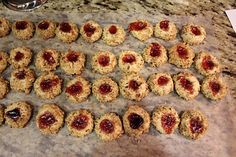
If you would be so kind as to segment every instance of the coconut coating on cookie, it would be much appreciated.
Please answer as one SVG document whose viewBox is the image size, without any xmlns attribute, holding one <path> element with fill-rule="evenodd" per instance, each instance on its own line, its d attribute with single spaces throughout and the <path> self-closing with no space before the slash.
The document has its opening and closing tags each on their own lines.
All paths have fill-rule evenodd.
<svg viewBox="0 0 236 157">
<path fill-rule="evenodd" d="M 8 54 L 6 52 L 0 51 L 0 73 L 1 73 L 7 68 L 8 62 Z"/>
<path fill-rule="evenodd" d="M 11 30 L 11 25 L 9 21 L 5 18 L 4 17 L 0 17 L 0 38 L 7 36 L 10 32 Z"/>
<path fill-rule="evenodd" d="M 61 41 L 66 43 L 70 43 L 74 41 L 78 38 L 79 32 L 78 28 L 76 24 L 71 22 L 63 22 L 61 23 L 60 23 L 56 29 L 56 34 L 57 38 L 61 40 Z"/>
<path fill-rule="evenodd" d="M 12 25 L 12 31 L 14 35 L 17 39 L 23 40 L 27 40 L 33 37 L 35 29 L 35 28 L 34 24 L 30 21 L 26 20 L 21 20 L 14 22 Z"/>
<path fill-rule="evenodd" d="M 32 52 L 29 48 L 25 47 L 19 47 L 12 49 L 10 52 L 9 63 L 15 68 L 21 68 L 26 67 L 30 64 L 32 56 Z"/>
<path fill-rule="evenodd" d="M 51 38 L 53 38 L 55 35 L 55 31 L 57 27 L 57 26 L 56 22 L 55 22 L 51 20 L 45 19 L 46 20 L 42 20 L 37 24 L 36 29 L 36 34 L 41 38 L 45 40 Z"/>
<path fill-rule="evenodd" d="M 2 104 L 0 104 L 0 126 L 3 125 L 5 118 L 4 119 L 4 114 L 5 106 Z"/>
<path fill-rule="evenodd" d="M 178 31 L 175 24 L 172 22 L 168 20 L 164 19 L 165 20 L 162 20 L 156 24 L 155 28 L 155 32 L 154 33 L 155 37 L 162 38 L 160 39 L 167 40 L 174 40 L 176 37 Z"/>
<path fill-rule="evenodd" d="M 99 40 L 102 35 L 102 29 L 100 25 L 97 22 L 90 20 L 86 22 L 81 26 L 80 31 L 80 33 L 83 39 L 88 42 L 91 43 L 95 42 L 95 41 Z"/>
<path fill-rule="evenodd" d="M 0 88 L 1 86 L 0 91 L 0 99 L 6 98 L 4 97 L 7 95 L 9 91 L 9 82 L 1 76 L 0 77 Z"/>
</svg>

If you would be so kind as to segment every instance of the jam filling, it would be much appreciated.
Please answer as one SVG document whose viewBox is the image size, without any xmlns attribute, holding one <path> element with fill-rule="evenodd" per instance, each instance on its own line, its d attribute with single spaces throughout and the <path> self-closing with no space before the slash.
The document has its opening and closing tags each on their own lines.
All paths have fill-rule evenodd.
<svg viewBox="0 0 236 157">
<path fill-rule="evenodd" d="M 191 31 L 194 35 L 199 36 L 197 35 L 201 35 L 201 31 L 197 28 L 199 27 L 193 26 L 191 26 Z"/>
<path fill-rule="evenodd" d="M 57 121 L 53 114 L 49 112 L 45 112 L 44 114 L 39 117 L 39 127 L 42 129 L 44 129 L 51 126 L 52 125 Z"/>
<path fill-rule="evenodd" d="M 53 57 L 51 52 L 46 52 L 48 51 L 44 52 L 42 56 L 44 60 L 46 60 L 49 65 L 55 64 L 55 61 Z"/>
<path fill-rule="evenodd" d="M 164 76 L 160 76 L 157 81 L 158 85 L 162 86 L 167 84 L 169 82 L 169 78 L 168 78 Z"/>
<path fill-rule="evenodd" d="M 72 29 L 72 28 L 69 23 L 66 22 L 62 22 L 60 25 L 60 30 L 66 33 L 69 33 Z"/>
<path fill-rule="evenodd" d="M 18 108 L 16 108 L 12 110 L 6 112 L 6 116 L 10 118 L 15 121 L 17 121 L 21 116 L 20 109 Z"/>
<path fill-rule="evenodd" d="M 117 30 L 117 27 L 113 25 L 111 27 L 110 25 L 109 32 L 112 34 L 116 34 Z"/>
<path fill-rule="evenodd" d="M 174 115 L 170 113 L 166 114 L 164 114 L 161 118 L 161 123 L 163 128 L 167 134 L 170 134 L 172 132 L 173 128 L 174 127 L 176 123 L 176 119 Z"/>
<path fill-rule="evenodd" d="M 14 59 L 14 60 L 18 62 L 19 61 L 23 59 L 24 58 L 24 54 L 18 51 L 15 56 Z"/>
<path fill-rule="evenodd" d="M 16 29 L 21 30 L 23 30 L 27 28 L 28 23 L 25 21 L 20 21 L 16 22 Z"/>
<path fill-rule="evenodd" d="M 66 55 L 68 61 L 73 62 L 79 61 L 78 60 L 78 56 L 79 58 L 78 54 L 72 52 L 68 54 L 67 53 L 67 57 Z"/>
<path fill-rule="evenodd" d="M 71 127 L 72 127 L 78 130 L 81 130 L 87 127 L 89 119 L 86 115 L 80 115 L 76 117 L 75 117 L 71 125 Z"/>
<path fill-rule="evenodd" d="M 129 25 L 129 30 L 131 31 L 135 30 L 133 31 L 139 31 L 144 29 L 145 27 L 146 29 L 147 23 L 139 21 L 131 23 Z"/>
<path fill-rule="evenodd" d="M 105 119 L 101 121 L 100 124 L 100 129 L 104 132 L 108 134 L 113 132 L 114 130 L 114 126 L 113 122 L 107 119 Z"/>
<path fill-rule="evenodd" d="M 169 21 L 167 20 L 163 20 L 165 21 L 161 21 L 160 24 L 160 28 L 165 31 L 167 31 L 169 28 Z"/>
<path fill-rule="evenodd" d="M 185 59 L 189 58 L 188 57 L 188 54 L 187 49 L 181 46 L 178 46 L 177 49 L 178 54 L 180 58 Z"/>
<path fill-rule="evenodd" d="M 136 59 L 134 55 L 132 54 L 125 54 L 123 58 L 122 59 L 123 62 L 128 63 L 132 63 L 136 61 Z"/>
<path fill-rule="evenodd" d="M 47 80 L 43 80 L 40 84 L 40 86 L 43 91 L 47 91 L 51 89 L 51 88 L 55 86 L 59 83 L 59 79 L 45 79 Z"/>
<path fill-rule="evenodd" d="M 144 122 L 143 118 L 139 115 L 135 113 L 131 113 L 128 117 L 129 123 L 130 123 L 130 127 L 133 129 L 137 129 L 141 127 L 141 126 Z"/>
<path fill-rule="evenodd" d="M 192 118 L 190 121 L 190 128 L 192 133 L 202 133 L 204 128 L 203 127 L 202 121 L 200 121 L 199 117 L 195 118 Z"/>
<path fill-rule="evenodd" d="M 1 57 L 0 55 L 0 62 L 3 58 L 2 55 Z"/>
<path fill-rule="evenodd" d="M 50 24 L 46 21 L 41 21 L 43 22 L 39 23 L 38 28 L 42 30 L 44 30 L 48 29 L 49 25 Z"/>
<path fill-rule="evenodd" d="M 98 63 L 102 66 L 104 67 L 109 65 L 110 59 L 110 57 L 105 55 L 100 55 L 98 58 Z"/>
<path fill-rule="evenodd" d="M 26 73 L 23 69 L 22 71 L 17 72 L 15 75 L 16 78 L 20 80 L 21 80 L 25 79 Z"/>
<path fill-rule="evenodd" d="M 75 95 L 73 96 L 80 94 L 83 90 L 82 83 L 78 81 L 79 82 L 77 82 L 74 84 L 66 88 L 66 93 L 70 94 L 71 95 Z"/>
<path fill-rule="evenodd" d="M 211 58 L 211 56 L 207 56 L 203 58 L 202 65 L 203 69 L 208 70 L 212 70 L 213 69 L 215 65 Z"/>
<path fill-rule="evenodd" d="M 99 91 L 101 94 L 107 94 L 111 92 L 112 90 L 111 86 L 109 84 L 105 83 L 101 85 L 100 84 Z"/>
<path fill-rule="evenodd" d="M 88 23 L 86 24 L 85 24 L 83 28 L 87 36 L 90 37 L 93 35 L 96 29 L 96 28 L 89 23 Z"/>
<path fill-rule="evenodd" d="M 153 57 L 159 57 L 161 54 L 160 45 L 157 43 L 152 43 L 152 46 L 150 51 L 150 55 Z"/>
<path fill-rule="evenodd" d="M 218 94 L 221 88 L 220 84 L 216 82 L 213 82 L 213 81 L 209 83 L 210 88 L 212 91 L 214 95 Z"/>
<path fill-rule="evenodd" d="M 139 88 L 140 84 L 138 84 L 138 82 L 134 80 L 130 80 L 132 81 L 129 81 L 129 86 L 128 87 L 135 91 L 136 90 Z"/>
<path fill-rule="evenodd" d="M 193 86 L 192 82 L 191 82 L 187 79 L 182 76 L 181 76 L 177 79 L 180 79 L 180 83 L 183 88 L 187 90 L 191 93 L 193 93 Z"/>
</svg>

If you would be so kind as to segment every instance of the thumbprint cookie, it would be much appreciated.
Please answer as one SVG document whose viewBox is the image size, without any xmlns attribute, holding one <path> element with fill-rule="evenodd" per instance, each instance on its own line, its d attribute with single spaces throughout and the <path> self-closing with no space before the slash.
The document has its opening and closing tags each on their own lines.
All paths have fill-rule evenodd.
<svg viewBox="0 0 236 157">
<path fill-rule="evenodd" d="M 0 77 L 0 88 L 1 86 L 0 91 L 0 99 L 6 98 L 4 97 L 7 95 L 9 91 L 9 82 L 1 76 Z"/>
<path fill-rule="evenodd" d="M 58 78 L 60 77 L 58 76 L 53 73 L 45 73 L 43 74 L 37 78 L 34 84 L 34 88 L 36 95 L 42 98 L 43 99 L 51 99 L 57 96 L 61 93 L 62 79 Z"/>
<path fill-rule="evenodd" d="M 56 70 L 57 66 L 59 65 L 59 61 L 60 53 L 53 49 L 44 49 L 39 52 L 38 52 L 36 57 L 35 64 L 36 68 L 40 70 L 41 71 L 51 71 Z"/>
<path fill-rule="evenodd" d="M 104 52 L 98 52 L 93 55 L 92 59 L 92 63 L 91 63 L 93 71 L 96 72 L 100 73 L 101 74 L 106 74 L 110 73 L 114 71 L 115 67 L 117 64 L 116 56 L 112 53 L 107 51 L 102 51 Z"/>
<path fill-rule="evenodd" d="M 54 21 L 48 20 L 43 20 L 39 22 L 36 27 L 36 34 L 41 38 L 45 40 L 51 38 L 53 38 L 55 35 L 55 31 L 57 27 L 57 25 Z"/>
<path fill-rule="evenodd" d="M 119 138 L 123 133 L 122 123 L 119 116 L 115 113 L 107 113 L 103 115 L 100 118 L 96 119 L 95 126 L 95 130 L 96 134 L 100 137 L 101 140 L 106 141 L 111 141 Z"/>
<path fill-rule="evenodd" d="M 123 27 L 119 25 L 113 24 L 109 25 L 108 25 L 104 28 L 103 35 L 103 41 L 108 45 L 112 46 L 116 46 L 124 42 L 126 35 L 126 33 Z"/>
<path fill-rule="evenodd" d="M 139 72 L 144 66 L 144 61 L 142 57 L 139 53 L 137 53 L 134 51 L 124 51 L 120 54 L 118 64 L 119 62 L 119 67 L 122 71 L 126 73 Z"/>
<path fill-rule="evenodd" d="M 195 57 L 195 53 L 194 53 L 193 49 L 192 49 L 187 45 L 183 43 L 179 43 L 170 48 L 169 53 L 169 63 L 173 64 L 180 68 L 188 68 L 192 65 L 194 57 Z"/>
<path fill-rule="evenodd" d="M 125 132 L 126 133 L 130 136 L 138 137 L 144 133 L 145 133 L 149 132 L 150 124 L 150 116 L 148 112 L 145 109 L 138 105 L 132 105 L 128 107 L 128 109 L 123 116 L 123 124 Z"/>
<path fill-rule="evenodd" d="M 163 20 L 159 22 L 158 22 L 155 27 L 155 31 L 154 33 L 155 37 L 162 38 L 160 39 L 167 40 L 174 40 L 176 37 L 178 31 L 175 24 L 172 22 L 168 20 Z"/>
<path fill-rule="evenodd" d="M 90 94 L 91 92 L 91 87 L 90 82 L 83 78 L 79 76 L 77 76 L 77 77 L 68 82 L 66 86 L 65 92 L 68 99 L 73 102 L 82 102 L 86 100 Z"/>
<path fill-rule="evenodd" d="M 222 77 L 221 77 L 218 75 L 213 75 L 206 77 L 203 81 L 201 86 L 201 90 L 205 97 L 206 97 L 213 100 L 219 100 L 225 97 L 227 93 L 227 86 L 225 82 Z"/>
<path fill-rule="evenodd" d="M 153 34 L 153 28 L 152 24 L 145 20 L 143 20 L 139 19 L 141 20 L 137 20 L 130 23 L 128 28 L 132 35 L 136 38 L 142 41 L 145 41 L 150 38 Z"/>
<path fill-rule="evenodd" d="M 216 57 L 207 52 L 200 52 L 195 59 L 195 66 L 199 73 L 205 76 L 211 75 L 215 74 L 220 73 L 221 70 L 219 61 L 218 61 Z"/>
<path fill-rule="evenodd" d="M 208 121 L 205 115 L 198 110 L 189 110 L 182 113 L 181 120 L 179 128 L 179 132 L 184 136 L 189 139 L 196 140 L 203 136 L 206 132 L 208 128 Z"/>
<path fill-rule="evenodd" d="M 191 100 L 193 99 L 199 94 L 200 86 L 198 79 L 191 73 L 189 72 L 182 72 L 180 73 L 175 75 L 173 78 L 175 85 L 175 89 L 178 95 L 186 100 Z"/>
<path fill-rule="evenodd" d="M 144 49 L 143 54 L 144 61 L 151 65 L 153 67 L 160 67 L 158 66 L 162 65 L 167 62 L 168 59 L 166 50 L 164 46 L 158 43 L 155 42 L 150 44 Z"/>
<path fill-rule="evenodd" d="M 100 25 L 97 22 L 90 20 L 86 22 L 81 26 L 80 31 L 80 33 L 83 39 L 88 42 L 91 43 L 95 42 L 95 41 L 99 40 L 102 35 L 102 29 Z"/>
<path fill-rule="evenodd" d="M 5 108 L 1 103 L 0 105 L 0 126 L 3 125 L 5 119 L 4 116 L 4 112 Z"/>
<path fill-rule="evenodd" d="M 0 38 L 7 36 L 10 32 L 11 30 L 11 25 L 9 21 L 5 18 L 4 17 L 0 17 Z"/>
<path fill-rule="evenodd" d="M 67 74 L 81 74 L 85 66 L 85 64 L 86 58 L 84 53 L 78 51 L 68 50 L 67 52 L 63 53 L 61 53 L 60 66 L 63 71 Z"/>
<path fill-rule="evenodd" d="M 12 49 L 10 52 L 9 63 L 15 68 L 21 68 L 26 67 L 30 64 L 32 56 L 32 52 L 29 48 L 25 47 L 19 47 Z"/>
<path fill-rule="evenodd" d="M 5 118 L 5 123 L 9 125 L 10 127 L 15 128 L 22 128 L 26 126 L 29 121 L 31 117 L 33 108 L 32 107 L 29 103 L 25 102 L 21 101 L 23 102 L 15 102 L 11 104 L 6 107 L 4 116 Z"/>
<path fill-rule="evenodd" d="M 92 113 L 88 110 L 84 109 L 80 109 L 78 110 L 70 112 L 66 119 L 67 127 L 69 131 L 72 136 L 81 137 L 83 137 L 89 134 L 93 131 L 94 123 L 93 117 Z"/>
<path fill-rule="evenodd" d="M 57 38 L 61 40 L 61 41 L 66 43 L 70 43 L 74 41 L 78 38 L 79 32 L 77 25 L 75 23 L 67 22 L 63 22 L 61 23 L 60 23 L 56 29 L 56 34 Z"/>
<path fill-rule="evenodd" d="M 8 62 L 8 54 L 6 52 L 0 51 L 0 73 L 1 73 L 7 68 Z"/>
<path fill-rule="evenodd" d="M 173 81 L 171 75 L 167 73 L 156 73 L 151 75 L 150 75 L 148 80 L 147 82 L 149 86 L 149 87 L 154 94 L 159 95 L 161 96 L 166 95 L 173 91 L 174 87 Z"/>
<path fill-rule="evenodd" d="M 205 29 L 201 26 L 193 24 L 188 24 L 184 26 L 183 26 L 181 34 L 181 36 L 184 42 L 189 44 L 192 45 L 199 44 L 203 42 L 203 41 L 206 37 L 206 33 Z"/>
<path fill-rule="evenodd" d="M 17 69 L 13 71 L 12 71 L 10 79 L 10 85 L 11 89 L 16 90 L 14 91 L 26 92 L 24 93 L 29 94 L 34 81 L 35 81 L 35 74 L 33 70 L 28 68 L 20 68 L 22 69 Z"/>
<path fill-rule="evenodd" d="M 27 40 L 33 37 L 35 28 L 34 24 L 30 21 L 26 20 L 19 20 L 21 21 L 17 21 L 12 24 L 12 31 L 16 38 L 19 39 L 23 40 Z"/>
<path fill-rule="evenodd" d="M 177 112 L 173 107 L 169 106 L 158 106 L 154 111 L 152 117 L 152 123 L 159 132 L 163 134 L 172 134 L 178 127 L 180 120 Z"/>
<path fill-rule="evenodd" d="M 113 100 L 117 97 L 119 93 L 119 89 L 117 83 L 110 78 L 108 77 L 103 77 L 105 78 L 100 78 L 94 81 L 93 85 L 92 86 L 92 91 L 94 95 L 100 103 L 101 102 L 109 102 Z"/>
<path fill-rule="evenodd" d="M 43 104 L 39 109 L 39 110 L 36 116 L 36 125 L 42 134 L 57 134 L 64 123 L 64 112 L 58 105 L 54 104 Z"/>
</svg>

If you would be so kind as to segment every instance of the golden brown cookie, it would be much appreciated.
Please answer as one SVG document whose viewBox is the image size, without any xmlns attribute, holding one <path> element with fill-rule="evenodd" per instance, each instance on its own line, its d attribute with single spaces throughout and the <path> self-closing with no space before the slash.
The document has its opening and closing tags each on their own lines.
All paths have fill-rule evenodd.
<svg viewBox="0 0 236 157">
<path fill-rule="evenodd" d="M 8 54 L 2 51 L 0 51 L 0 73 L 1 73 L 7 68 L 8 62 Z"/>
<path fill-rule="evenodd" d="M 35 29 L 35 28 L 34 24 L 30 21 L 26 20 L 21 20 L 14 22 L 12 25 L 12 31 L 14 35 L 17 39 L 23 40 L 27 40 L 33 37 Z"/>
<path fill-rule="evenodd" d="M 79 32 L 78 28 L 76 24 L 71 22 L 63 22 L 61 23 L 60 23 L 56 30 L 56 34 L 57 38 L 66 43 L 70 43 L 74 41 L 78 38 Z"/>
<path fill-rule="evenodd" d="M 1 76 L 0 77 L 0 88 L 1 86 L 0 91 L 0 99 L 6 98 L 4 97 L 7 95 L 9 91 L 9 82 Z"/>
<path fill-rule="evenodd" d="M 4 116 L 4 112 L 5 108 L 1 103 L 0 105 L 0 126 L 3 125 L 5 119 Z"/>
<path fill-rule="evenodd" d="M 81 26 L 80 31 L 80 33 L 83 39 L 88 42 L 91 43 L 95 42 L 95 41 L 99 40 L 102 34 L 102 29 L 100 25 L 97 22 L 90 20 L 86 22 Z"/>
<path fill-rule="evenodd" d="M 37 25 L 36 28 L 36 32 L 39 37 L 44 39 L 45 40 L 51 38 L 53 38 L 55 35 L 55 31 L 57 27 L 57 26 L 56 22 L 46 19 L 45 20 L 41 20 Z"/>
<path fill-rule="evenodd" d="M 174 40 L 176 37 L 178 31 L 175 24 L 172 22 L 168 20 L 164 19 L 165 20 L 162 20 L 156 24 L 155 29 L 155 33 L 154 31 L 155 37 L 156 37 L 160 38 L 164 40 Z"/>
<path fill-rule="evenodd" d="M 25 47 L 19 47 L 12 49 L 10 52 L 9 63 L 15 68 L 21 68 L 26 67 L 30 64 L 32 56 L 32 52 L 29 48 Z"/>
<path fill-rule="evenodd" d="M 0 17 L 0 38 L 7 36 L 10 32 L 11 30 L 11 25 L 9 21 L 5 18 L 4 17 Z"/>
</svg>

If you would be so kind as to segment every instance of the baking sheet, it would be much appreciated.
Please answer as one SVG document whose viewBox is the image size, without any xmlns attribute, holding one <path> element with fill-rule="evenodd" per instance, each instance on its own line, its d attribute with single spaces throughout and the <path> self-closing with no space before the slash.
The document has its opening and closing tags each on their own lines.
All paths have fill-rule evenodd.
<svg viewBox="0 0 236 157">
<path fill-rule="evenodd" d="M 225 99 L 217 102 L 211 101 L 205 98 L 200 93 L 193 101 L 186 101 L 182 99 L 173 92 L 166 96 L 156 96 L 150 92 L 150 94 L 137 104 L 141 104 L 150 112 L 157 106 L 161 104 L 168 104 L 175 107 L 178 112 L 189 109 L 199 109 L 206 114 L 209 120 L 209 128 L 205 136 L 199 140 L 195 141 L 188 140 L 181 136 L 178 131 L 174 134 L 169 136 L 159 134 L 152 125 L 149 133 L 135 139 L 124 135 L 118 140 L 110 142 L 103 142 L 96 136 L 95 132 L 83 138 L 78 138 L 70 136 L 65 125 L 57 135 L 42 135 L 36 127 L 35 122 L 35 116 L 40 105 L 44 103 L 58 103 L 67 113 L 73 110 L 81 108 L 89 109 L 94 113 L 96 117 L 107 112 L 116 112 L 123 116 L 126 106 L 137 103 L 129 100 L 123 99 L 121 95 L 116 100 L 109 103 L 98 103 L 94 96 L 90 96 L 87 101 L 79 104 L 67 101 L 64 93 L 52 100 L 44 100 L 37 97 L 33 91 L 28 95 L 11 91 L 6 98 L 0 101 L 4 105 L 17 101 L 29 101 L 34 107 L 34 115 L 29 124 L 24 129 L 13 129 L 5 125 L 0 128 L 0 148 L 1 156 L 24 156 L 29 157 L 36 156 L 67 156 L 71 157 L 76 156 L 160 156 L 165 157 L 174 156 L 219 157 L 235 156 L 236 122 L 236 109 L 234 100 L 232 96 L 229 92 Z M 154 24 L 162 18 L 167 18 L 176 23 L 179 30 L 185 23 L 192 22 L 202 25 L 206 28 L 207 33 L 207 37 L 204 44 L 192 47 L 197 52 L 204 50 L 208 50 L 218 57 L 222 56 L 219 51 L 218 42 L 214 35 L 214 26 L 211 22 L 211 19 L 200 16 L 189 17 L 185 16 L 167 16 L 158 14 L 154 15 L 144 14 L 136 14 L 124 12 L 84 13 L 73 12 L 67 13 L 66 12 L 22 13 L 10 11 L 4 12 L 0 12 L 0 16 L 4 16 L 12 21 L 19 19 L 28 19 L 37 22 L 41 19 L 48 18 L 60 22 L 70 20 L 80 25 L 85 21 L 91 19 L 97 21 L 103 26 L 112 23 L 117 23 L 123 25 L 126 29 L 129 22 L 137 18 L 143 18 L 148 20 Z M 54 48 L 60 51 L 65 51 L 70 48 L 84 52 L 87 56 L 86 69 L 82 75 L 91 81 L 102 76 L 101 75 L 92 73 L 90 63 L 91 55 L 97 51 L 110 50 L 118 57 L 121 50 L 134 50 L 140 53 L 144 49 L 145 45 L 154 41 L 158 41 L 168 48 L 172 45 L 180 41 L 180 37 L 176 40 L 170 42 L 166 42 L 153 37 L 145 42 L 139 41 L 128 34 L 126 41 L 121 45 L 114 47 L 107 46 L 100 40 L 92 44 L 86 43 L 81 37 L 75 42 L 71 44 L 66 44 L 61 42 L 56 38 L 45 41 L 34 36 L 31 40 L 26 41 L 16 40 L 11 33 L 10 36 L 0 39 L 0 49 L 4 50 L 8 52 L 13 48 L 19 46 L 29 46 L 35 53 L 44 48 Z M 183 70 L 167 63 L 159 68 L 151 68 L 146 65 L 141 74 L 146 78 L 151 74 L 155 72 L 169 72 L 173 74 Z M 117 66 L 115 72 L 108 75 L 118 82 L 121 75 Z M 74 76 L 65 75 L 59 69 L 55 72 L 64 79 L 64 84 Z M 2 75 L 9 80 L 10 72 L 13 70 L 9 67 Z M 197 74 L 194 68 L 189 69 L 202 81 L 202 76 Z M 33 62 L 30 67 L 34 68 Z M 36 71 L 38 77 L 40 72 Z"/>
</svg>

